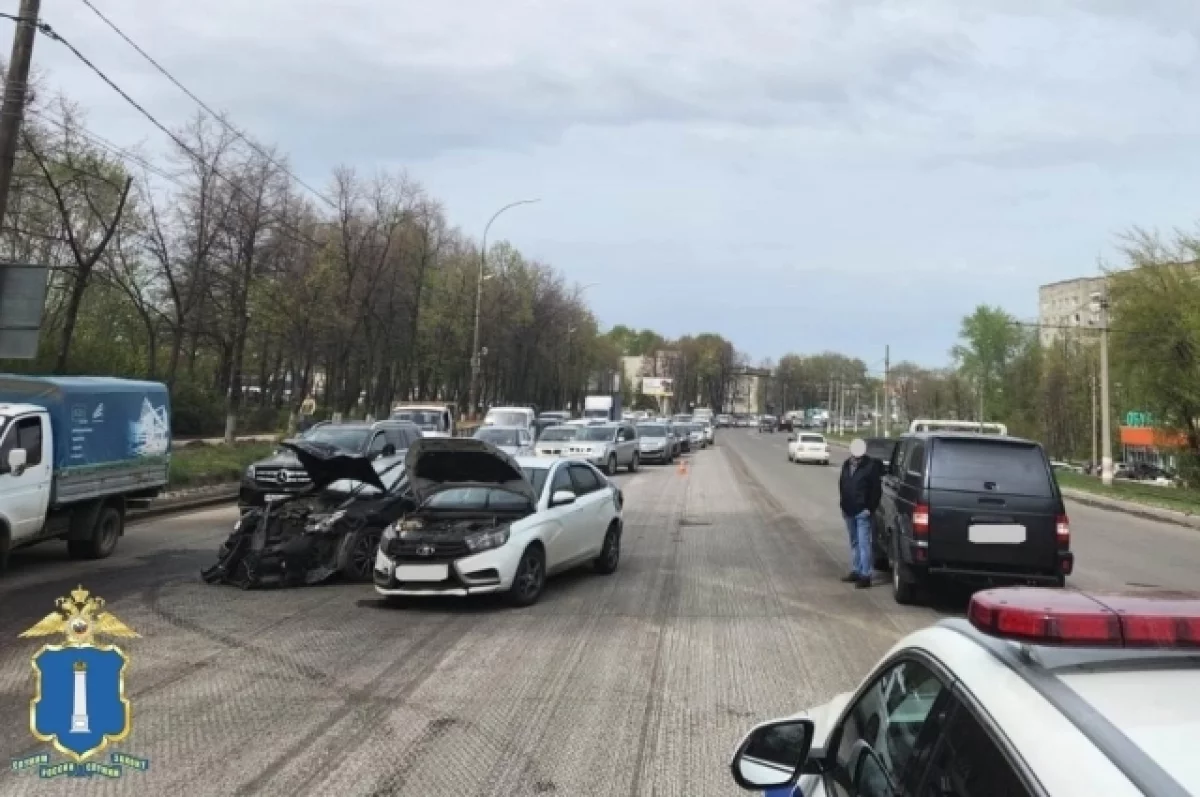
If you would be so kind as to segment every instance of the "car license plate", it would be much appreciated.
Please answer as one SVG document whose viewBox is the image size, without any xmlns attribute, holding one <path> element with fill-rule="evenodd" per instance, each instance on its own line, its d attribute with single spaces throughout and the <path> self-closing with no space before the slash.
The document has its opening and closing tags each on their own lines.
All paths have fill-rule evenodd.
<svg viewBox="0 0 1200 797">
<path fill-rule="evenodd" d="M 970 542 L 986 544 L 1018 544 L 1026 541 L 1026 528 L 1019 524 L 973 524 L 968 527 L 968 537 Z"/>
<path fill-rule="evenodd" d="M 291 497 L 287 494 L 269 494 L 265 495 L 264 500 L 269 503 L 285 499 Z"/>
<path fill-rule="evenodd" d="M 448 565 L 399 565 L 396 570 L 395 576 L 398 581 L 426 582 L 439 582 L 448 579 Z"/>
</svg>

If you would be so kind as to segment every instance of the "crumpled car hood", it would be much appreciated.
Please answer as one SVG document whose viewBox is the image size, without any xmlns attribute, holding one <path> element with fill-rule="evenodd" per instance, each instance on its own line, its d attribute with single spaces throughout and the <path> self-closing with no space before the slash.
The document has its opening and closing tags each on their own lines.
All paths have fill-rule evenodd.
<svg viewBox="0 0 1200 797">
<path fill-rule="evenodd" d="M 442 490 L 465 486 L 495 486 L 525 497 L 532 504 L 536 504 L 537 497 L 517 462 L 502 450 L 485 441 L 472 438 L 422 438 L 408 449 L 406 465 L 410 488 L 418 504 L 422 504 Z"/>
<path fill-rule="evenodd" d="M 295 453 L 298 460 L 312 480 L 312 490 L 318 491 L 340 480 L 350 480 L 362 482 L 376 488 L 381 492 L 386 492 L 386 488 L 382 482 L 370 459 L 360 454 L 352 453 L 327 443 L 301 439 L 281 441 L 280 446 Z"/>
</svg>

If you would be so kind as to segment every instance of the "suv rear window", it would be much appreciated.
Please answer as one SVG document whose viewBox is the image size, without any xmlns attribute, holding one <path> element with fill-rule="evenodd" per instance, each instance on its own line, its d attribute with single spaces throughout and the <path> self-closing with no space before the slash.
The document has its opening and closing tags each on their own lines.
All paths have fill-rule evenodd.
<svg viewBox="0 0 1200 797">
<path fill-rule="evenodd" d="M 1035 445 L 995 440 L 943 439 L 934 440 L 930 470 L 930 488 L 982 492 L 985 482 L 995 483 L 994 492 L 1039 497 L 1050 497 L 1054 495 L 1050 473 L 1042 450 Z"/>
</svg>

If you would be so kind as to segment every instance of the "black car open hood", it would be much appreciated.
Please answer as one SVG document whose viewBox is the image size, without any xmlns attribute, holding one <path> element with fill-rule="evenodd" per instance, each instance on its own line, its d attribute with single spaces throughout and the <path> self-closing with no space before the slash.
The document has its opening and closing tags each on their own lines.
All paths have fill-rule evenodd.
<svg viewBox="0 0 1200 797">
<path fill-rule="evenodd" d="M 387 491 L 370 459 L 360 454 L 354 453 L 327 443 L 300 439 L 281 441 L 280 446 L 294 453 L 312 481 L 312 490 L 318 491 L 340 480 L 347 479 L 361 482 L 376 488 L 382 493 Z"/>
<path fill-rule="evenodd" d="M 524 497 L 532 504 L 536 504 L 537 499 L 532 486 L 515 460 L 497 447 L 485 441 L 472 438 L 422 438 L 410 447 L 406 459 L 406 467 L 410 488 L 418 504 L 423 504 L 432 496 L 445 489 L 467 486 L 494 486 Z"/>
</svg>

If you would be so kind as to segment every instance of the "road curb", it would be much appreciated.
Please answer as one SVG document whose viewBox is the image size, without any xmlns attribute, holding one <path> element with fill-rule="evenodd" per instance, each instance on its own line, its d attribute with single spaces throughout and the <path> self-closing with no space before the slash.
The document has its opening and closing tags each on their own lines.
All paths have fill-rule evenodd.
<svg viewBox="0 0 1200 797">
<path fill-rule="evenodd" d="M 174 513 L 203 508 L 236 501 L 238 494 L 238 485 L 234 483 L 205 489 L 153 501 L 149 507 L 131 510 L 126 514 L 129 521 L 148 519 Z"/>
<path fill-rule="evenodd" d="M 1200 517 L 1177 511 L 1139 505 L 1129 502 L 1110 499 L 1073 488 L 1060 488 L 1064 498 L 1084 505 L 1121 513 L 1145 519 L 1169 523 L 1191 529 L 1200 530 Z"/>
</svg>

